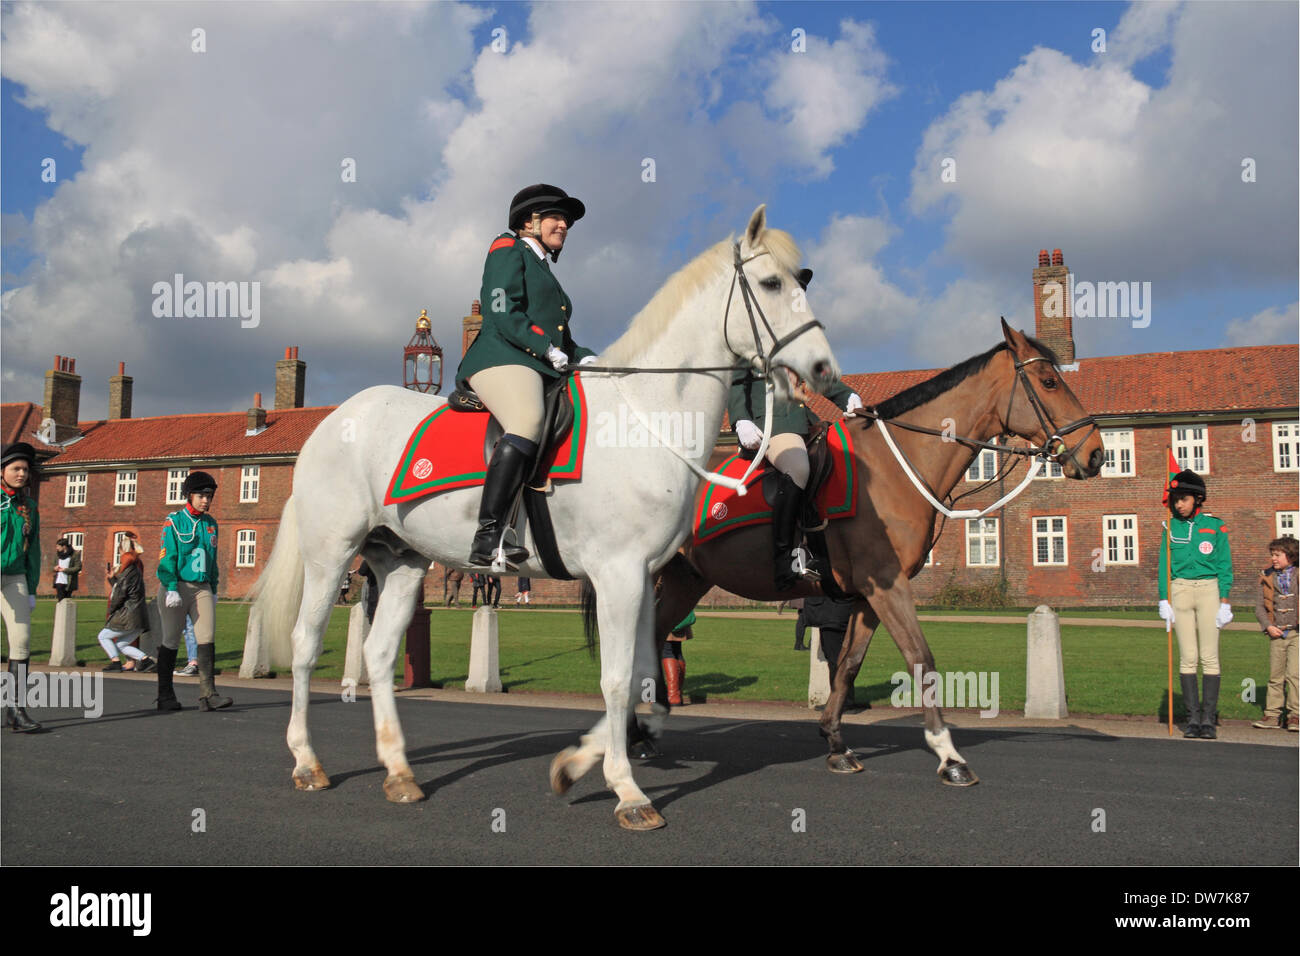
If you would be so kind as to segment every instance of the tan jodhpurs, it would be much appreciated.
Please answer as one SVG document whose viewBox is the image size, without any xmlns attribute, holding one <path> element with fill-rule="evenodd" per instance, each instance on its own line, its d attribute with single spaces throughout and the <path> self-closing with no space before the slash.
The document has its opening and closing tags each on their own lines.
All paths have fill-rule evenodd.
<svg viewBox="0 0 1300 956">
<path fill-rule="evenodd" d="M 191 618 L 194 628 L 196 643 L 201 645 L 214 643 L 215 613 L 215 603 L 212 591 L 206 586 L 178 580 L 177 591 L 181 597 L 181 604 L 173 608 L 166 607 L 166 588 L 161 589 L 157 598 L 163 631 L 161 645 L 173 650 L 179 647 L 183 635 L 186 615 Z"/>
<path fill-rule="evenodd" d="M 8 655 L 10 660 L 27 660 L 30 655 L 30 612 L 26 577 L 22 575 L 3 575 L 2 580 L 0 603 L 0 610 L 8 640 Z"/>
<path fill-rule="evenodd" d="M 806 487 L 810 473 L 810 465 L 806 445 L 802 436 L 790 432 L 771 436 L 765 457 L 779 470 L 788 475 L 801 490 Z"/>
<path fill-rule="evenodd" d="M 496 417 L 506 434 L 512 434 L 538 443 L 541 439 L 544 411 L 542 375 L 527 366 L 508 365 L 487 368 L 470 377 L 469 384 L 489 411 Z"/>
<path fill-rule="evenodd" d="M 1173 579 L 1170 589 L 1170 603 L 1174 611 L 1174 629 L 1178 640 L 1180 660 L 1179 669 L 1181 674 L 1196 674 L 1199 659 L 1203 675 L 1220 675 L 1219 648 L 1219 631 L 1216 620 L 1221 602 L 1218 591 L 1219 586 L 1217 578 L 1197 579 Z"/>
</svg>

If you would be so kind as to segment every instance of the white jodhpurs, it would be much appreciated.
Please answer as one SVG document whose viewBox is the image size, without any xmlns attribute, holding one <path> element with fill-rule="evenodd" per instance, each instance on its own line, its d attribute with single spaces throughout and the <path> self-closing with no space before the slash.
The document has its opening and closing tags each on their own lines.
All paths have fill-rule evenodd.
<svg viewBox="0 0 1300 956">
<path fill-rule="evenodd" d="M 469 378 L 469 384 L 489 411 L 495 416 L 506 434 L 511 434 L 536 442 L 540 442 L 543 424 L 544 408 L 542 375 L 527 366 L 508 365 L 484 369 Z"/>
</svg>

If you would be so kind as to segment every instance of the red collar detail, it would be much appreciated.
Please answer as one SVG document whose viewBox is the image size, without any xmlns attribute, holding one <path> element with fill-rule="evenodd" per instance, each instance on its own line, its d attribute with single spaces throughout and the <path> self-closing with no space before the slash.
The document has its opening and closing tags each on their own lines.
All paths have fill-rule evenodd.
<svg viewBox="0 0 1300 956">
<path fill-rule="evenodd" d="M 6 495 L 13 496 L 17 494 L 17 489 L 11 489 L 7 484 L 0 482 L 0 488 Z"/>
<path fill-rule="evenodd" d="M 191 505 L 187 503 L 185 509 L 190 515 L 196 519 L 202 517 L 202 512 L 195 511 Z"/>
</svg>

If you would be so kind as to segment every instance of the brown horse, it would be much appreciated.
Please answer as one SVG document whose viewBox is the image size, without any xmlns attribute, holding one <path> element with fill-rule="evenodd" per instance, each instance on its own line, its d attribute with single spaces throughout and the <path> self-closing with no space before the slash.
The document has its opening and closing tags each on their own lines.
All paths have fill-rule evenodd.
<svg viewBox="0 0 1300 956">
<path fill-rule="evenodd" d="M 1096 425 L 1061 378 L 1052 350 L 1001 322 L 1005 341 L 880 404 L 871 415 L 850 419 L 847 427 L 857 460 L 858 510 L 855 517 L 830 522 L 825 532 L 835 583 L 856 601 L 819 728 L 829 743 L 828 765 L 833 772 L 854 773 L 864 768 L 843 742 L 839 728 L 843 709 L 876 627 L 883 620 L 907 662 L 909 672 L 933 673 L 936 663 L 919 625 L 909 581 L 925 564 L 939 512 L 918 492 L 889 448 L 874 417 L 885 420 L 897 446 L 936 499 L 944 501 L 982 447 L 962 440 L 982 442 L 1010 432 L 1053 454 L 1067 478 L 1084 479 L 1098 474 L 1105 455 Z M 683 618 L 713 585 L 752 600 L 773 601 L 821 593 L 820 585 L 802 583 L 793 590 L 776 592 L 770 560 L 770 526 L 743 528 L 693 548 L 690 543 L 661 571 L 655 633 L 660 646 L 672 625 Z M 938 705 L 925 706 L 925 740 L 940 758 L 939 776 L 944 783 L 963 787 L 979 782 L 953 745 Z M 1064 437 L 1085 426 L 1091 427 L 1070 447 Z"/>
</svg>

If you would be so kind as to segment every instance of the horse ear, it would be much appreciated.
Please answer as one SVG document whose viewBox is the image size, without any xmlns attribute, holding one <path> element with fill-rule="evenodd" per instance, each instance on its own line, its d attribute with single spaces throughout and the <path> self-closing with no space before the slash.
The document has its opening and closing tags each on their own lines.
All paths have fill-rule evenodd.
<svg viewBox="0 0 1300 956">
<path fill-rule="evenodd" d="M 746 229 L 746 241 L 750 248 L 757 246 L 762 235 L 766 229 L 765 204 L 760 204 L 753 213 Z"/>
<path fill-rule="evenodd" d="M 1017 341 L 1017 333 L 1009 326 L 1004 317 L 1000 317 L 1001 325 L 1007 347 L 1014 352 L 1018 350 L 1023 341 L 1023 336 L 1020 337 L 1020 341 Z"/>
</svg>

